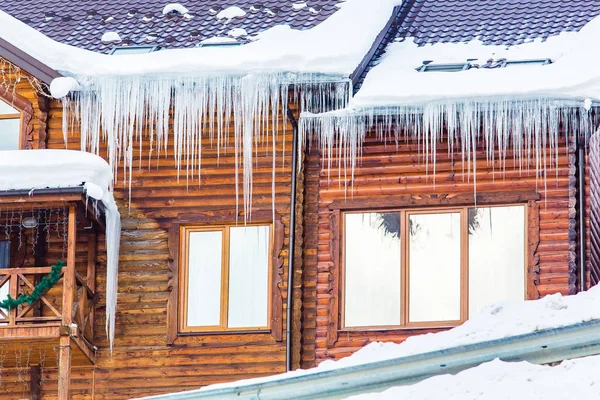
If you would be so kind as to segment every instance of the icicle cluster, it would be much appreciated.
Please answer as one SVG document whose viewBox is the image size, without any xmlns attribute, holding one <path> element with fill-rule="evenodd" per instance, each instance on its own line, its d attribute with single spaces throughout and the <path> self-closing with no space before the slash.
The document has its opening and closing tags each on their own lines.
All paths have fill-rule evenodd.
<svg viewBox="0 0 600 400">
<path fill-rule="evenodd" d="M 85 89 L 74 94 L 73 98 L 64 102 L 63 131 L 66 141 L 69 127 L 78 121 L 81 131 L 81 150 L 99 154 L 101 140 L 106 142 L 109 163 L 117 176 L 118 163 L 122 166 L 124 180 L 128 182 L 130 197 L 134 146 L 142 150 L 142 138 L 150 142 L 149 158 L 173 153 L 179 175 L 184 168 L 187 181 L 200 176 L 202 154 L 201 139 L 207 136 L 219 151 L 232 145 L 235 155 L 236 203 L 239 196 L 238 171 L 243 171 L 243 209 L 246 216 L 251 214 L 253 154 L 257 144 L 272 141 L 273 163 L 273 183 L 275 172 L 275 152 L 280 110 L 285 125 L 290 91 L 301 109 L 317 113 L 345 107 L 351 90 L 349 80 L 314 74 L 263 73 L 240 76 L 233 75 L 181 77 L 141 76 L 136 77 L 104 76 L 77 78 Z M 167 148 L 171 134 L 174 145 L 172 150 Z M 228 134 L 233 126 L 233 138 Z"/>
<path fill-rule="evenodd" d="M 354 112 L 347 109 L 320 114 L 302 113 L 299 123 L 299 146 L 316 141 L 328 161 L 327 170 L 331 168 L 333 160 L 337 160 L 341 176 L 343 170 L 344 178 L 354 178 L 354 171 L 361 153 L 361 147 L 367 133 L 372 132 L 381 140 L 388 140 L 398 145 L 400 141 L 412 139 L 418 142 L 428 168 L 431 161 L 435 178 L 436 153 L 443 138 L 446 143 L 448 154 L 453 156 L 455 147 L 460 146 L 463 164 L 468 166 L 467 177 L 475 176 L 477 146 L 483 144 L 486 150 L 487 162 L 493 162 L 497 153 L 503 167 L 510 149 L 520 168 L 534 162 L 537 173 L 551 165 L 555 165 L 558 155 L 559 134 L 564 131 L 566 135 L 584 134 L 587 138 L 596 125 L 583 103 L 545 99 L 525 99 L 517 100 L 502 99 L 483 101 L 465 101 L 430 103 L 424 105 L 402 106 L 384 109 L 374 108 Z"/>
</svg>

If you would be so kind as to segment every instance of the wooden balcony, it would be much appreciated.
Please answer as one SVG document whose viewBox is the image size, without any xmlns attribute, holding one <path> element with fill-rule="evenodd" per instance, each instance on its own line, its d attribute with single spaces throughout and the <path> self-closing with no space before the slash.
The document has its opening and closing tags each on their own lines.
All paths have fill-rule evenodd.
<svg viewBox="0 0 600 400">
<path fill-rule="evenodd" d="M 58 400 L 69 399 L 70 366 L 92 366 L 95 362 L 94 327 L 97 298 L 95 281 L 96 271 L 97 234 L 104 231 L 102 209 L 90 206 L 80 190 L 34 196 L 0 196 L 0 211 L 12 207 L 24 215 L 34 215 L 41 219 L 39 228 L 24 231 L 19 225 L 18 243 L 11 246 L 26 249 L 12 252 L 10 268 L 0 268 L 0 300 L 5 299 L 8 294 L 14 299 L 32 292 L 41 279 L 52 271 L 49 259 L 64 255 L 66 260 L 57 283 L 32 304 L 25 303 L 9 310 L 0 309 L 0 354 L 4 355 L 2 368 L 29 368 L 33 394 L 37 379 L 39 387 L 40 368 L 59 368 Z M 14 211 L 0 214 L 0 240 L 3 239 L 3 229 L 14 234 L 13 229 Z M 60 207 L 62 214 L 44 211 Z M 24 265 L 15 267 L 19 262 Z"/>
</svg>

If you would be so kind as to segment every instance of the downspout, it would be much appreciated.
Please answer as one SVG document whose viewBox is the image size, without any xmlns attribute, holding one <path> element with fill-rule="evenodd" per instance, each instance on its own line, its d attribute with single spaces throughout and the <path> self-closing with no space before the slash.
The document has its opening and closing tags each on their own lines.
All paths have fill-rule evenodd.
<svg viewBox="0 0 600 400">
<path fill-rule="evenodd" d="M 291 371 L 292 367 L 292 310 L 293 288 L 293 277 L 295 253 L 295 239 L 296 217 L 296 198 L 298 166 L 298 125 L 291 109 L 288 106 L 287 115 L 292 125 L 293 129 L 292 167 L 291 186 L 290 213 L 290 225 L 288 259 L 287 303 L 286 314 L 286 371 Z"/>
<path fill-rule="evenodd" d="M 579 255 L 579 292 L 584 291 L 586 287 L 586 241 L 585 218 L 585 149 L 584 138 L 579 135 L 576 140 L 577 158 L 577 189 L 578 193 L 577 206 L 578 221 L 579 227 L 578 243 Z"/>
</svg>

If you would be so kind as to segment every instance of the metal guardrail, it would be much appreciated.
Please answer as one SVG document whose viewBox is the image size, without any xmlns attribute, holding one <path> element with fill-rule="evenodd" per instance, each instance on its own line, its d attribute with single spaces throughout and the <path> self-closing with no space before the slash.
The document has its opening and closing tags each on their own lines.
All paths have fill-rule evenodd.
<svg viewBox="0 0 600 400">
<path fill-rule="evenodd" d="M 537 364 L 544 364 L 568 359 L 600 354 L 600 319 L 577 324 L 494 340 L 405 357 L 392 359 L 337 369 L 278 379 L 260 383 L 242 384 L 225 388 L 205 389 L 150 397 L 146 400 L 239 399 L 281 400 L 298 399 L 337 399 L 360 393 L 382 391 L 390 387 L 411 384 L 435 375 L 455 373 L 497 358 L 506 361 L 526 361 Z"/>
</svg>

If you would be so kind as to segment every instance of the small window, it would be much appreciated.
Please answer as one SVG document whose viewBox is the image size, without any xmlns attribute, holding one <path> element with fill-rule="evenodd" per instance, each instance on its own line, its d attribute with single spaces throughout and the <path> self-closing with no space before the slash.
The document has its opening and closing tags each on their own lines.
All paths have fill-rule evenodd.
<svg viewBox="0 0 600 400">
<path fill-rule="evenodd" d="M 466 207 L 438 210 L 406 210 L 344 214 L 343 279 L 343 327 L 348 329 L 365 328 L 389 328 L 443 326 L 456 324 L 481 311 L 486 305 L 503 300 L 522 300 L 525 296 L 525 207 L 521 205 L 476 208 Z"/>
<path fill-rule="evenodd" d="M 15 150 L 19 149 L 20 142 L 21 120 L 21 113 L 6 102 L 0 99 L 0 150 Z"/>
<path fill-rule="evenodd" d="M 271 274 L 272 234 L 272 225 L 249 225 L 239 226 L 181 227 L 181 271 L 180 332 L 238 331 L 249 330 L 268 330 L 270 323 Z"/>
</svg>

